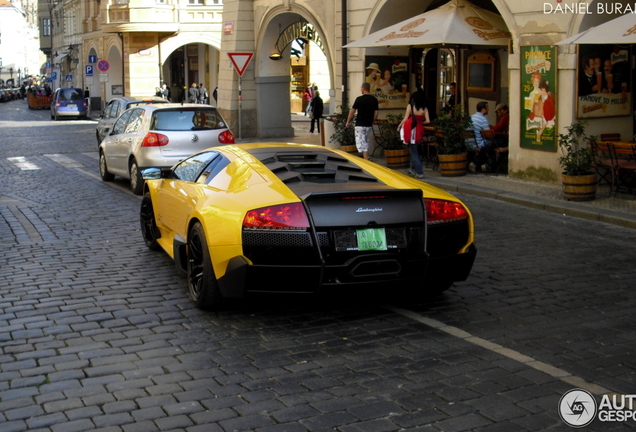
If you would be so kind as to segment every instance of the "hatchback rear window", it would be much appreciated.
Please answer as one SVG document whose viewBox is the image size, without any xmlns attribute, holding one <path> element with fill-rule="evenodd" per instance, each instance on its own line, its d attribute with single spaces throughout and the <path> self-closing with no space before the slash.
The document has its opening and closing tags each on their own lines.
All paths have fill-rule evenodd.
<svg viewBox="0 0 636 432">
<path fill-rule="evenodd" d="M 177 131 L 206 130 L 219 129 L 227 127 L 222 118 L 216 109 L 204 108 L 191 108 L 187 109 L 166 110 L 159 110 L 154 112 L 151 124 L 151 130 L 162 131 Z"/>
<path fill-rule="evenodd" d="M 83 91 L 78 88 L 65 88 L 60 90 L 58 98 L 60 101 L 71 100 L 78 101 L 84 99 Z"/>
</svg>

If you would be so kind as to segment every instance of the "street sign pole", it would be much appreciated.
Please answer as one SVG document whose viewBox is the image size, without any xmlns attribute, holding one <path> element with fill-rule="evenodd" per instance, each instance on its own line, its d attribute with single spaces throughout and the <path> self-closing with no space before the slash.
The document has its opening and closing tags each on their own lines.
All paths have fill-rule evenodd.
<svg viewBox="0 0 636 432">
<path fill-rule="evenodd" d="M 238 83 L 238 98 L 239 112 L 238 110 L 239 117 L 238 121 L 239 125 L 239 139 L 243 138 L 242 137 L 242 76 L 250 62 L 254 54 L 255 53 L 249 52 L 234 52 L 230 53 L 227 53 L 233 66 L 239 76 Z"/>
<path fill-rule="evenodd" d="M 239 139 L 242 139 L 242 81 L 242 77 L 243 76 L 239 75 L 238 84 L 238 94 L 239 116 Z"/>
</svg>

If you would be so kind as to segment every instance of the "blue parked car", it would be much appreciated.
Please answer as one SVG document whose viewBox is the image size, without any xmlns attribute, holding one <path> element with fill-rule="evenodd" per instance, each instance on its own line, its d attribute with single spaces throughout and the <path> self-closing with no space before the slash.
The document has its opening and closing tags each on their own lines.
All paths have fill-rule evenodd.
<svg viewBox="0 0 636 432">
<path fill-rule="evenodd" d="M 51 105 L 51 119 L 55 119 L 56 121 L 61 117 L 74 117 L 83 119 L 87 119 L 87 103 L 82 89 L 78 88 L 58 88 L 55 92 L 52 98 Z"/>
</svg>

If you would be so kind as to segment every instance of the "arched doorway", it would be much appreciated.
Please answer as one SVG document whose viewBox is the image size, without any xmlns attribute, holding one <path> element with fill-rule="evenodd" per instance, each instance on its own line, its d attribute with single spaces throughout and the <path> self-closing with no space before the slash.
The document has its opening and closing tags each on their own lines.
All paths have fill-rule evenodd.
<svg viewBox="0 0 636 432">
<path fill-rule="evenodd" d="M 187 101 L 187 89 L 195 82 L 199 87 L 202 83 L 208 94 L 207 102 L 216 106 L 216 102 L 212 96 L 214 88 L 217 87 L 219 66 L 219 50 L 213 46 L 203 43 L 189 43 L 180 46 L 169 53 L 162 66 L 161 73 L 161 80 L 171 89 L 170 94 L 170 101 L 177 102 Z"/>
<path fill-rule="evenodd" d="M 258 53 L 259 58 L 256 81 L 257 87 L 257 120 L 258 136 L 265 137 L 290 136 L 294 133 L 291 122 L 291 115 L 304 112 L 307 102 L 303 100 L 303 92 L 308 85 L 317 87 L 325 104 L 325 112 L 329 112 L 330 96 L 333 92 L 333 84 L 332 63 L 319 26 L 309 21 L 299 13 L 282 13 L 272 17 L 265 28 Z M 276 109 L 272 110 L 273 105 Z"/>
</svg>

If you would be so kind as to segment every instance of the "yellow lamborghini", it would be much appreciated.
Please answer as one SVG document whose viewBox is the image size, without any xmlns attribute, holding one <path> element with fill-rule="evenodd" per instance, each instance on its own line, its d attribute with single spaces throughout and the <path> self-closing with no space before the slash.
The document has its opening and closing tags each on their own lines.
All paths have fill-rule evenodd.
<svg viewBox="0 0 636 432">
<path fill-rule="evenodd" d="M 472 214 L 463 203 L 448 193 L 400 173 L 341 151 L 318 146 L 277 143 L 230 145 L 211 148 L 187 158 L 169 170 L 150 168 L 141 172 L 145 182 L 140 214 L 141 230 L 145 244 L 152 250 L 165 250 L 187 276 L 190 296 L 199 308 L 212 308 L 224 298 L 239 298 L 254 293 L 318 293 L 326 289 L 344 290 L 374 284 L 384 284 L 388 288 L 408 285 L 421 292 L 439 292 L 468 277 L 476 255 Z"/>
</svg>

